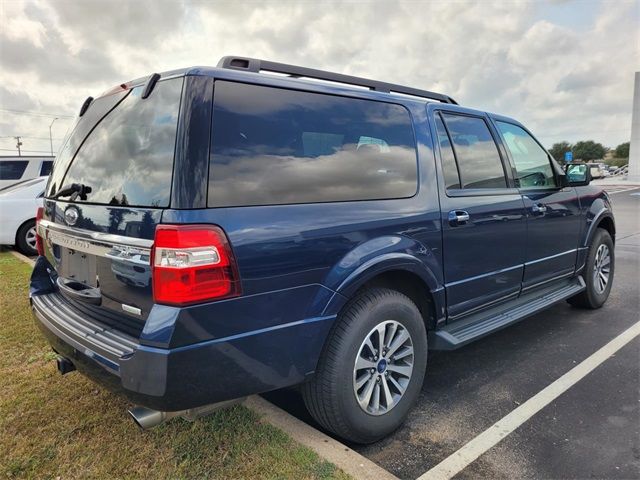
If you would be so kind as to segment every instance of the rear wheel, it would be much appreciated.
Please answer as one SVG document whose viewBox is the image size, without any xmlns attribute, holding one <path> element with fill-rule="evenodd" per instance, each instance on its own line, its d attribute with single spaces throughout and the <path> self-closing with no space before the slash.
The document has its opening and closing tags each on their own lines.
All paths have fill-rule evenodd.
<svg viewBox="0 0 640 480">
<path fill-rule="evenodd" d="M 337 320 L 325 347 L 313 379 L 302 386 L 303 398 L 310 413 L 323 427 L 350 441 L 361 443 L 372 443 L 391 433 L 401 425 L 420 392 L 426 368 L 427 356 L 427 339 L 424 321 L 416 305 L 405 295 L 391 289 L 375 288 L 364 291 L 351 301 Z"/>
<path fill-rule="evenodd" d="M 35 220 L 29 220 L 22 225 L 19 229 L 16 236 L 16 246 L 21 253 L 31 256 L 37 255 L 36 242 L 36 227 Z"/>
<path fill-rule="evenodd" d="M 585 291 L 567 300 L 572 305 L 578 307 L 593 309 L 600 308 L 606 301 L 608 297 L 612 286 L 614 273 L 614 245 L 610 234 L 602 228 L 598 228 L 591 243 L 587 257 L 584 272 L 586 287 Z"/>
</svg>

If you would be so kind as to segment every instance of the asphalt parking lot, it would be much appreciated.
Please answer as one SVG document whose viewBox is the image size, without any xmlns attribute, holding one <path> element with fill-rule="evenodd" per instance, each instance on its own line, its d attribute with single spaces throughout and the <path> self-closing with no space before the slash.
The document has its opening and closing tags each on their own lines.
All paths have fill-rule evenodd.
<svg viewBox="0 0 640 480">
<path fill-rule="evenodd" d="M 640 190 L 611 190 L 617 226 L 615 281 L 607 305 L 596 311 L 577 310 L 563 302 L 544 312 L 457 351 L 431 354 L 420 400 L 404 426 L 385 440 L 369 446 L 349 445 L 354 449 L 400 478 L 418 478 L 576 366 L 640 320 Z M 640 337 L 636 337 L 519 427 L 457 474 L 456 478 L 640 478 Z M 293 390 L 269 394 L 267 398 L 307 422 L 314 423 L 305 411 L 300 398 Z"/>
</svg>

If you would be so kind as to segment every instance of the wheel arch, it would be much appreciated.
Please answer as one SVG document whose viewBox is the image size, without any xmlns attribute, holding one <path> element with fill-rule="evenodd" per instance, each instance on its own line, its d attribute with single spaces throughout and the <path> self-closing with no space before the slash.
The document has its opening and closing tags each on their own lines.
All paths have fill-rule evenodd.
<svg viewBox="0 0 640 480">
<path fill-rule="evenodd" d="M 445 318 L 445 309 L 444 288 L 438 284 L 436 278 L 429 269 L 412 256 L 412 261 L 403 256 L 377 260 L 376 264 L 368 266 L 364 271 L 358 272 L 345 280 L 327 306 L 324 313 L 339 315 L 348 304 L 351 299 L 355 297 L 364 289 L 376 287 L 383 287 L 398 291 L 411 299 L 417 306 L 424 319 L 427 330 L 433 330 Z"/>
<path fill-rule="evenodd" d="M 615 236 L 616 234 L 615 223 L 612 216 L 604 216 L 598 223 L 595 228 L 602 228 L 606 230 L 610 235 L 615 245 Z"/>
<path fill-rule="evenodd" d="M 411 271 L 399 269 L 392 269 L 380 273 L 373 277 L 362 285 L 355 294 L 365 289 L 379 287 L 391 289 L 399 292 L 411 299 L 417 306 L 423 318 L 427 330 L 432 330 L 436 328 L 437 322 L 436 306 L 433 294 L 427 287 L 422 278 Z"/>
<path fill-rule="evenodd" d="M 615 245 L 615 238 L 616 232 L 615 221 L 612 212 L 608 209 L 603 209 L 593 218 L 583 241 L 583 247 L 588 247 L 590 244 L 598 228 L 604 228 L 610 235 Z"/>
</svg>

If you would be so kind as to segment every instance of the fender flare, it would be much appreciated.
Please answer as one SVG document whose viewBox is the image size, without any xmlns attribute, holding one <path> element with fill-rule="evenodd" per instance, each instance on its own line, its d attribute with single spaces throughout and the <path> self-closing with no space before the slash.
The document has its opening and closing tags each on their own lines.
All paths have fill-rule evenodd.
<svg viewBox="0 0 640 480">
<path fill-rule="evenodd" d="M 615 230 L 615 219 L 612 212 L 609 208 L 605 208 L 600 210 L 591 221 L 589 227 L 588 225 L 587 231 L 582 243 L 582 247 L 587 248 L 590 244 L 592 239 L 595 234 L 596 230 L 604 218 L 607 218 L 611 220 L 614 226 L 614 232 Z"/>
<path fill-rule="evenodd" d="M 404 270 L 415 274 L 421 278 L 431 291 L 440 287 L 436 278 L 432 271 L 418 259 L 410 254 L 395 252 L 380 255 L 367 261 L 361 265 L 342 281 L 336 290 L 339 294 L 349 297 L 370 279 L 384 272 L 395 270 Z"/>
<path fill-rule="evenodd" d="M 352 296 L 365 284 L 373 278 L 383 273 L 393 271 L 404 271 L 418 276 L 424 283 L 434 302 L 434 309 L 438 322 L 444 318 L 444 307 L 445 303 L 444 294 L 444 286 L 440 284 L 436 276 L 426 265 L 417 258 L 407 253 L 391 252 L 374 257 L 365 262 L 352 272 L 341 282 L 333 296 L 326 306 L 323 312 L 324 316 L 337 314 Z"/>
</svg>

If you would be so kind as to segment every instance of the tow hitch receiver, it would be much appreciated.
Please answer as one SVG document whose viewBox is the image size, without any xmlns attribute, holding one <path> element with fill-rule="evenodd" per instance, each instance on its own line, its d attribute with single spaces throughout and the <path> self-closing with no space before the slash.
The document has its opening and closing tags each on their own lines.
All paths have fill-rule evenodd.
<svg viewBox="0 0 640 480">
<path fill-rule="evenodd" d="M 71 372 L 76 370 L 76 369 L 73 363 L 68 359 L 64 357 L 60 356 L 59 355 L 56 359 L 57 368 L 60 374 L 64 375 Z"/>
</svg>

